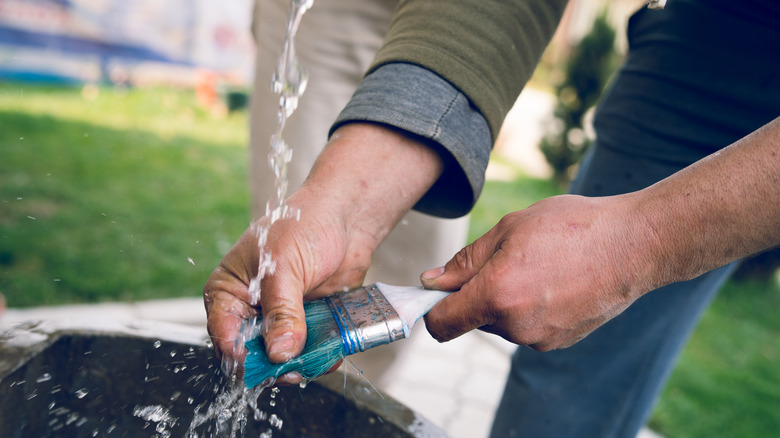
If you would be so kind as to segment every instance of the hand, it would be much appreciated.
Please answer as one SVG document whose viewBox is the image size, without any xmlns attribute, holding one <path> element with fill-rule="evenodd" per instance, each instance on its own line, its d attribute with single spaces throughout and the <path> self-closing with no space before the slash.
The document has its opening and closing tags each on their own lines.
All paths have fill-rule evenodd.
<svg viewBox="0 0 780 438">
<path fill-rule="evenodd" d="M 208 329 L 226 371 L 240 373 L 245 353 L 242 344 L 234 348 L 242 322 L 262 313 L 268 357 L 271 362 L 283 362 L 297 356 L 303 348 L 306 336 L 303 300 L 318 298 L 343 289 L 360 286 L 370 262 L 371 254 L 392 228 L 436 180 L 442 171 L 442 162 L 437 153 L 414 137 L 380 125 L 355 123 L 339 128 L 317 161 L 304 185 L 289 198 L 288 205 L 300 212 L 300 220 L 286 219 L 275 222 L 270 229 L 266 246 L 276 264 L 274 274 L 266 275 L 261 283 L 260 303 L 251 303 L 249 285 L 257 270 L 259 258 L 254 226 L 245 232 L 212 274 L 204 288 L 204 299 L 208 316 Z"/>
<path fill-rule="evenodd" d="M 265 250 L 270 252 L 275 263 L 274 272 L 266 275 L 262 282 L 259 302 L 253 303 L 249 291 L 250 280 L 257 275 L 259 253 L 256 234 L 256 229 L 265 223 L 265 219 L 254 222 L 225 256 L 204 287 L 204 299 L 208 316 L 208 330 L 226 371 L 240 371 L 246 353 L 243 346 L 235 344 L 240 338 L 241 323 L 263 313 L 263 331 L 266 338 L 269 358 L 272 362 L 283 362 L 299 355 L 306 338 L 305 315 L 303 311 L 303 300 L 318 298 L 338 290 L 360 286 L 370 261 L 370 250 L 355 241 L 348 243 L 344 225 L 337 214 L 318 202 L 301 202 L 301 195 L 291 199 L 291 205 L 302 205 L 300 219 L 281 219 L 271 226 Z"/>
<path fill-rule="evenodd" d="M 489 232 L 462 250 L 443 267 L 426 272 L 420 277 L 426 288 L 458 292 L 449 296 L 432 309 L 426 317 L 426 324 L 433 337 L 440 341 L 447 341 L 475 328 L 497 334 L 512 342 L 543 351 L 570 346 L 621 312 L 641 295 L 651 289 L 646 276 L 650 269 L 644 258 L 650 248 L 650 240 L 644 239 L 646 229 L 627 204 L 627 197 L 587 198 L 576 196 L 558 196 L 541 201 L 524 210 L 508 214 Z"/>
<path fill-rule="evenodd" d="M 621 312 L 643 294 L 667 284 L 687 280 L 751 254 L 780 245 L 780 203 L 769 201 L 780 198 L 780 152 L 780 117 L 744 138 L 661 181 L 637 192 L 612 197 L 594 198 L 559 196 L 541 201 L 524 210 L 507 215 L 488 233 L 462 250 L 443 267 L 426 272 L 420 277 L 425 287 L 458 292 L 441 301 L 426 317 L 428 329 L 437 340 L 446 341 L 475 328 L 498 334 L 507 340 L 542 351 L 570 346 Z"/>
</svg>

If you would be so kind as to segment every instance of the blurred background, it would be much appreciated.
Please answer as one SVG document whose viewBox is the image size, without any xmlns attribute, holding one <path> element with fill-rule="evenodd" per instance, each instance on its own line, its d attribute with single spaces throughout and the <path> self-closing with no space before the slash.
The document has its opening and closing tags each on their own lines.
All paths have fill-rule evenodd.
<svg viewBox="0 0 780 438">
<path fill-rule="evenodd" d="M 250 218 L 247 179 L 247 97 L 253 78 L 254 47 L 250 31 L 252 0 L 124 0 L 0 0 L 0 290 L 9 308 L 104 302 L 134 302 L 153 299 L 199 296 L 208 275 L 246 227 Z M 479 237 L 504 215 L 546 197 L 564 192 L 581 156 L 594 136 L 587 123 L 593 106 L 626 49 L 624 26 L 629 15 L 642 1 L 572 1 L 556 36 L 532 80 L 509 115 L 488 170 L 489 182 L 471 216 L 470 240 Z M 716 300 L 692 338 L 651 420 L 650 428 L 670 437 L 766 436 L 780 428 L 780 320 L 775 316 L 780 300 L 777 271 L 778 257 L 774 250 L 748 261 Z"/>
</svg>

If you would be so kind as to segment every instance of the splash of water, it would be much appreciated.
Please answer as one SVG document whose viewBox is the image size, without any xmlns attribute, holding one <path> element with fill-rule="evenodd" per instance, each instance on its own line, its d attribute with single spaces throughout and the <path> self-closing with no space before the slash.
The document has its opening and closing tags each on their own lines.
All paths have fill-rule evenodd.
<svg viewBox="0 0 780 438">
<path fill-rule="evenodd" d="M 299 218 L 300 212 L 286 204 L 288 184 L 287 179 L 287 166 L 292 158 L 292 150 L 283 139 L 283 132 L 287 120 L 297 108 L 299 98 L 305 90 L 307 82 L 307 73 L 299 64 L 295 49 L 295 36 L 304 14 L 313 4 L 313 0 L 291 0 L 284 43 L 271 82 L 271 90 L 279 96 L 277 115 L 277 129 L 270 139 L 268 163 L 275 176 L 275 196 L 267 201 L 265 215 L 266 221 L 255 229 L 259 256 L 258 273 L 250 282 L 249 289 L 251 304 L 256 305 L 260 299 L 260 283 L 265 276 L 273 274 L 276 266 L 270 251 L 266 246 L 270 227 L 280 219 Z M 257 401 L 263 390 L 274 383 L 270 381 L 249 390 L 235 379 L 221 390 L 215 401 L 207 406 L 203 405 L 195 407 L 195 415 L 189 429 L 188 438 L 198 437 L 194 430 L 208 421 L 215 421 L 213 436 L 242 436 L 250 411 L 256 419 L 269 418 L 257 405 Z M 233 347 L 236 354 L 246 341 L 258 335 L 261 329 L 260 317 L 242 322 L 237 340 Z M 283 421 L 274 415 L 269 420 L 273 428 L 281 429 Z M 237 363 L 223 363 L 222 368 L 229 371 L 236 370 Z M 269 428 L 262 436 L 272 437 L 272 432 Z"/>
<path fill-rule="evenodd" d="M 276 69 L 271 82 L 271 90 L 280 96 L 277 113 L 277 130 L 270 140 L 271 147 L 268 158 L 268 163 L 275 176 L 275 196 L 266 203 L 266 222 L 256 228 L 256 236 L 258 240 L 259 262 L 257 276 L 251 280 L 249 290 L 252 304 L 256 305 L 260 298 L 260 282 L 265 276 L 274 273 L 275 263 L 271 253 L 266 247 L 269 228 L 277 221 L 284 218 L 298 217 L 299 212 L 285 204 L 288 186 L 287 175 L 287 166 L 292 158 L 292 150 L 283 139 L 283 131 L 287 120 L 297 108 L 299 98 L 305 90 L 308 77 L 306 72 L 299 64 L 295 49 L 295 37 L 303 15 L 313 5 L 313 0 L 291 0 L 285 39 L 282 51 L 277 61 Z"/>
</svg>

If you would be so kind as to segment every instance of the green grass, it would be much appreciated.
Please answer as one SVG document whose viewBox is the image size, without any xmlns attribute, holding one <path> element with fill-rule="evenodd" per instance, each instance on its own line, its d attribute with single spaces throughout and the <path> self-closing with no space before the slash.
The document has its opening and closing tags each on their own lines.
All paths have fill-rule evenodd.
<svg viewBox="0 0 780 438">
<path fill-rule="evenodd" d="M 775 281 L 766 284 L 749 282 L 729 282 L 705 314 L 686 348 L 656 408 L 650 423 L 651 428 L 668 437 L 762 437 L 775 436 L 780 427 L 780 319 L 777 315 L 780 308 L 780 287 Z"/>
<path fill-rule="evenodd" d="M 246 114 L 239 113 L 217 120 L 196 106 L 191 92 L 161 89 L 120 92 L 103 88 L 96 99 L 83 99 L 80 89 L 10 84 L 0 84 L 0 289 L 12 307 L 115 300 L 130 300 L 199 295 L 210 272 L 246 226 L 249 219 L 246 180 Z"/>
<path fill-rule="evenodd" d="M 242 112 L 216 119 L 197 107 L 190 92 L 165 89 L 137 90 L 118 93 L 104 88 L 96 100 L 83 99 L 79 89 L 0 83 L 0 289 L 12 307 L 118 300 L 134 300 L 199 295 L 206 278 L 248 223 L 246 114 Z M 780 287 L 775 283 L 730 283 L 711 306 L 684 352 L 652 417 L 650 427 L 668 437 L 743 437 L 772 436 L 780 427 L 780 322 Z M 487 231 L 504 215 L 559 192 L 551 182 L 521 176 L 512 182 L 489 181 L 471 217 L 470 241 Z"/>
</svg>

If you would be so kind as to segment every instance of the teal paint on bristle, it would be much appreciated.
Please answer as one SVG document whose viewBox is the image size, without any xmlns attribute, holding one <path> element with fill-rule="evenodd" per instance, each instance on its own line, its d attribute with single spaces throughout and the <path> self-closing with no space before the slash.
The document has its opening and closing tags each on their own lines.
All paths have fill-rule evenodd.
<svg viewBox="0 0 780 438">
<path fill-rule="evenodd" d="M 311 379 L 323 374 L 333 367 L 336 363 L 347 355 L 342 338 L 333 315 L 328 304 L 323 299 L 303 303 L 306 316 L 307 337 L 302 354 L 294 359 L 280 364 L 269 362 L 262 336 L 256 337 L 245 344 L 248 351 L 244 364 L 245 371 L 244 380 L 247 388 L 252 388 L 271 378 L 275 379 L 286 373 L 294 371 L 300 373 L 303 378 Z"/>
<path fill-rule="evenodd" d="M 296 358 L 281 364 L 273 364 L 268 361 L 262 335 L 246 343 L 248 354 L 244 362 L 245 374 L 244 379 L 247 387 L 253 387 L 292 371 L 300 373 L 303 378 L 312 379 L 327 372 L 340 360 L 346 356 L 408 337 L 412 326 L 438 302 L 450 293 L 439 291 L 426 290 L 416 287 L 402 287 L 376 283 L 376 284 L 338 293 L 323 299 L 304 303 L 304 309 L 306 314 L 307 338 L 302 354 Z"/>
</svg>

